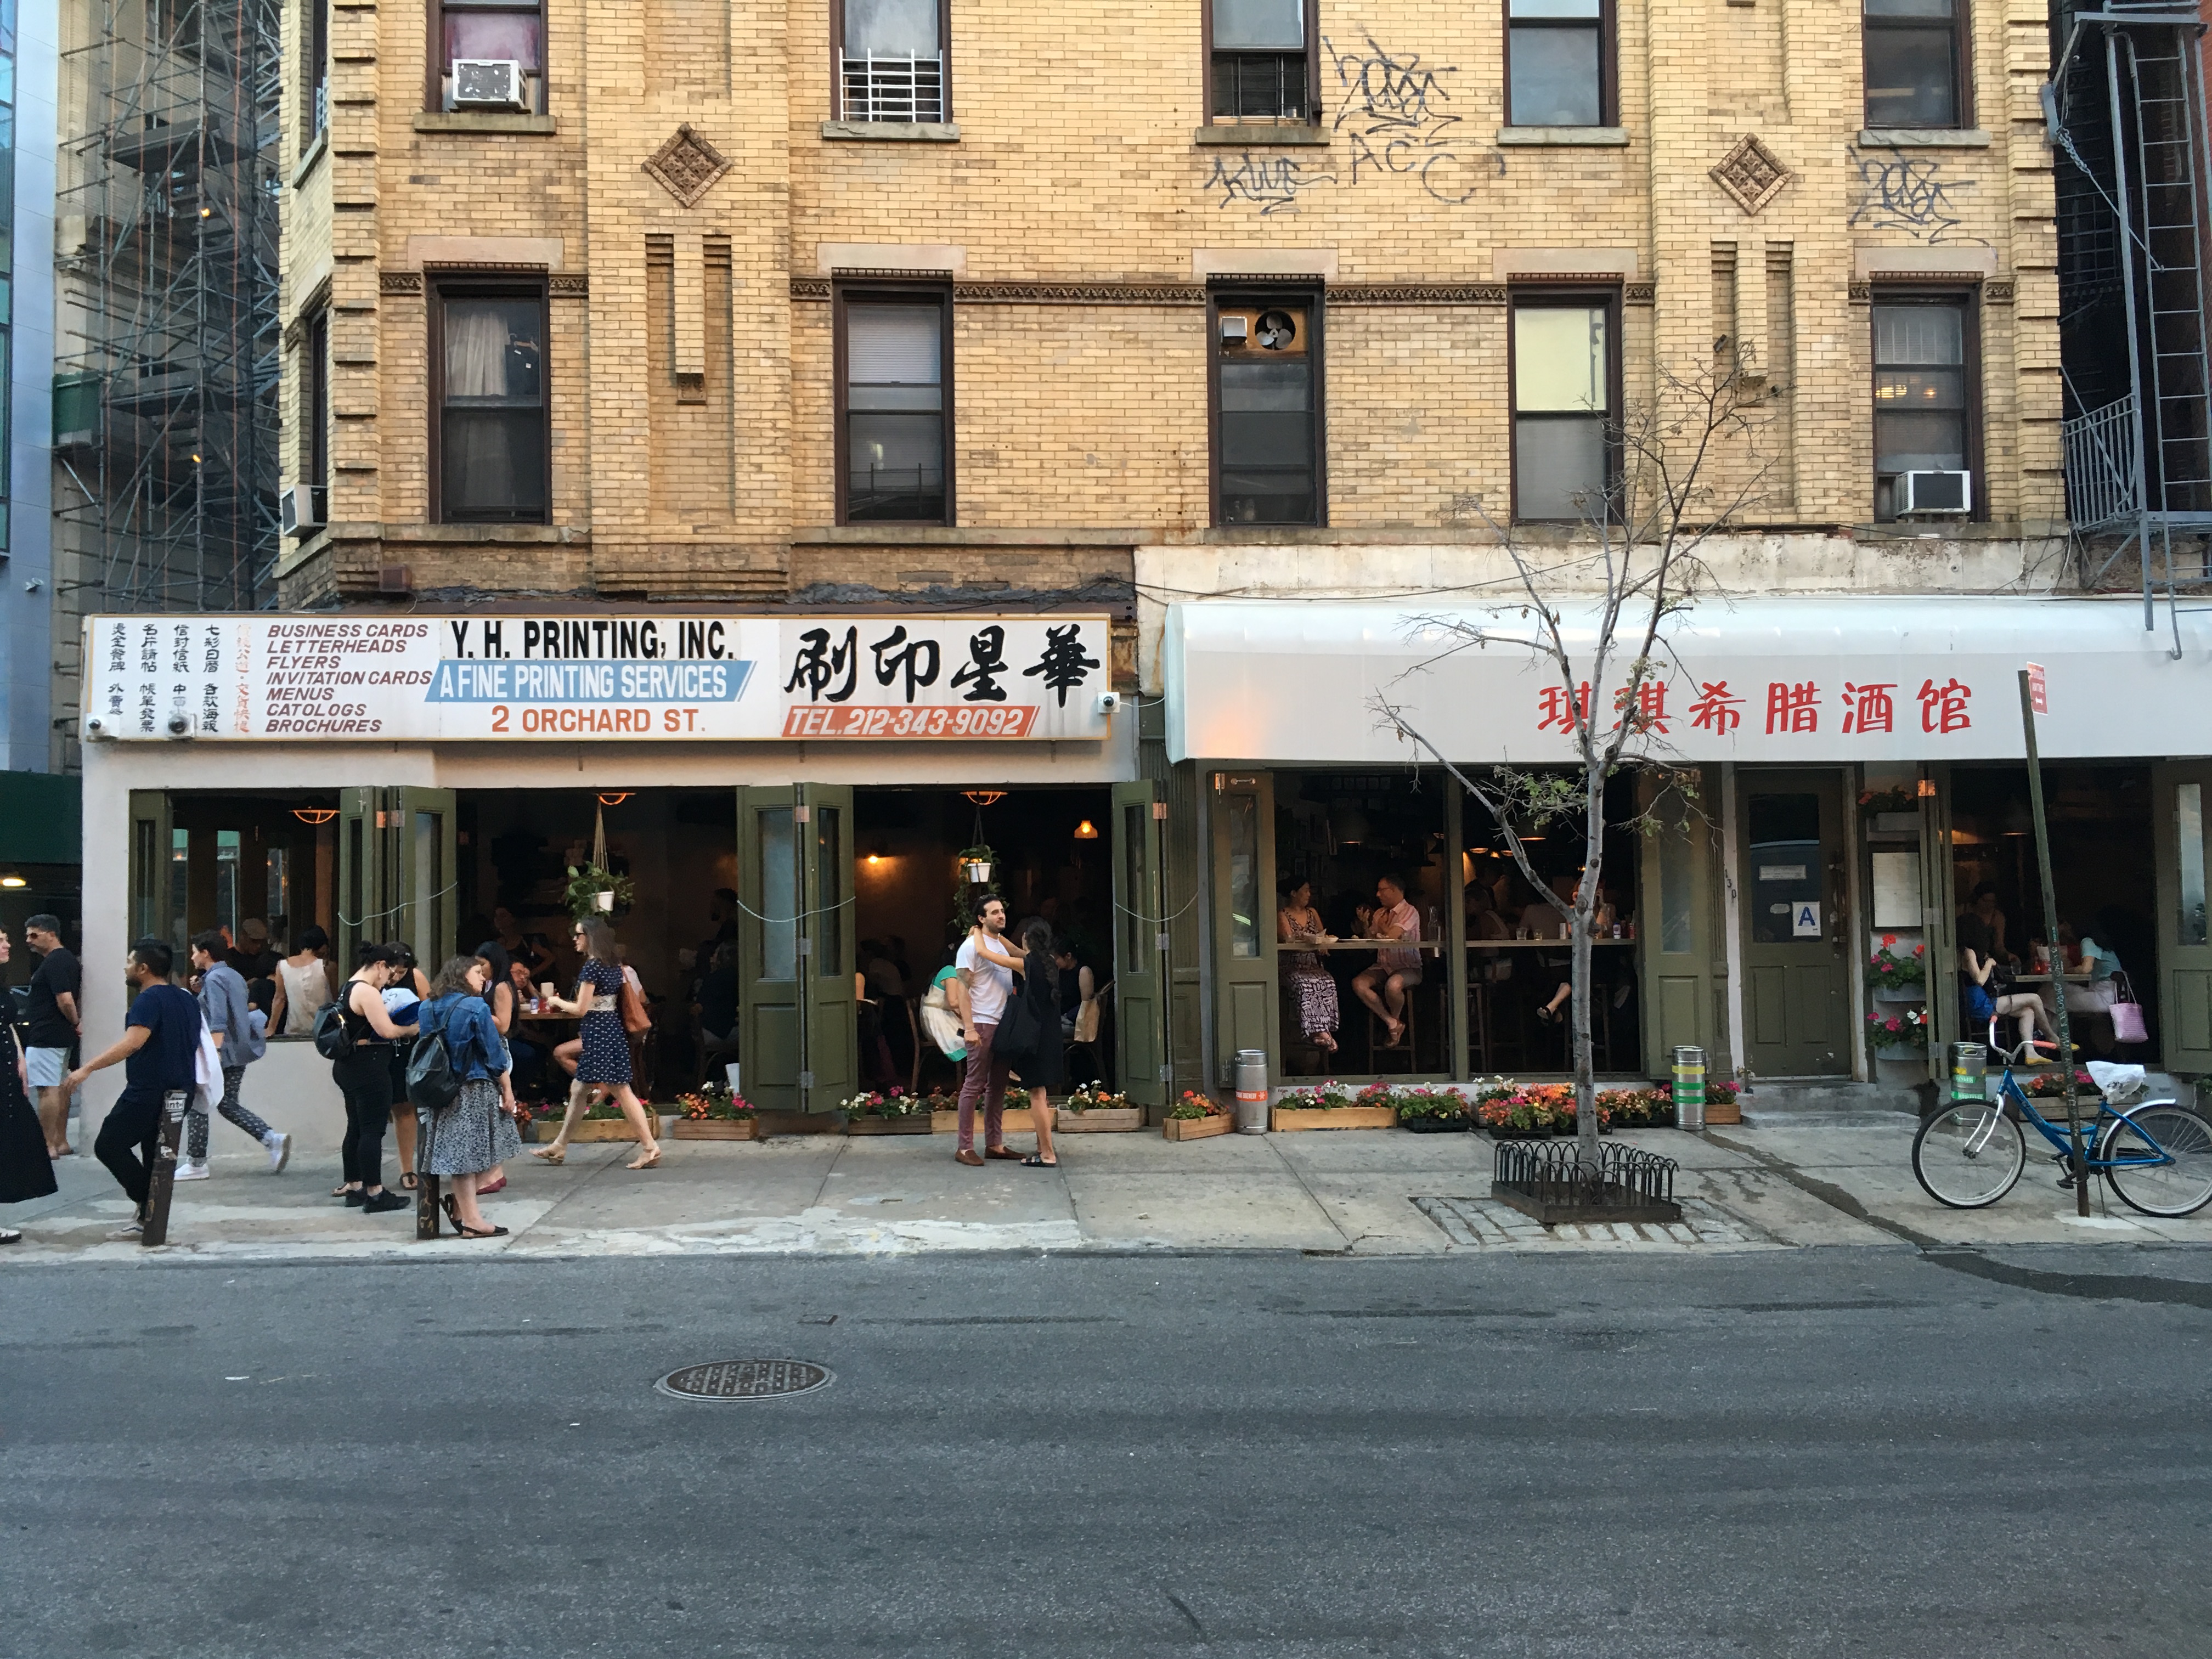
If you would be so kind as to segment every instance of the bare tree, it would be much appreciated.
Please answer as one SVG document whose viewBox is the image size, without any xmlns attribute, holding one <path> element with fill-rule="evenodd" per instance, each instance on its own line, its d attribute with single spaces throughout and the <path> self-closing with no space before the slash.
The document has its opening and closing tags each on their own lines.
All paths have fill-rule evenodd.
<svg viewBox="0 0 2212 1659">
<path fill-rule="evenodd" d="M 1542 665 L 1550 682 L 1541 702 L 1567 749 L 1568 772 L 1505 768 L 1470 775 L 1414 726 L 1387 686 L 1370 700 L 1380 720 L 1433 758 L 1498 821 L 1516 866 L 1536 891 L 1547 890 L 1522 836 L 1552 823 L 1583 822 L 1583 877 L 1567 910 L 1571 955 L 1571 1032 L 1579 1158 L 1595 1167 L 1599 1152 L 1590 1017 L 1592 940 L 1605 854 L 1607 781 L 1624 772 L 1652 772 L 1694 804 L 1695 777 L 1667 757 L 1665 698 L 1668 677 L 1662 626 L 1713 586 L 1703 556 L 1709 542 L 1734 527 L 1759 500 L 1769 465 L 1757 443 L 1776 392 L 1724 343 L 1711 368 L 1685 375 L 1662 369 L 1656 397 L 1608 434 L 1619 459 L 1619 479 L 1600 497 L 1578 502 L 1595 544 L 1534 547 L 1480 507 L 1510 556 L 1522 592 L 1497 625 L 1438 613 L 1409 617 L 1409 637 L 1443 641 L 1443 648 L 1407 673 L 1414 675 L 1466 650 L 1522 650 Z M 1661 821 L 1648 809 L 1620 821 L 1656 832 Z"/>
</svg>

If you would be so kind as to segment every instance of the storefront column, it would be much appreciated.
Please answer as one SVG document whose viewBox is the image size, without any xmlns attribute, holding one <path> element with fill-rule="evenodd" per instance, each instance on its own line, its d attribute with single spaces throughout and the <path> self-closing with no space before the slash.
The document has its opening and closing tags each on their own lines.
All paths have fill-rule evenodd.
<svg viewBox="0 0 2212 1659">
<path fill-rule="evenodd" d="M 1739 836 L 1736 832 L 1740 807 L 1736 765 L 1723 762 L 1722 768 L 1722 811 L 1719 828 L 1723 878 L 1721 924 L 1726 964 L 1726 1006 L 1729 1063 L 1733 1078 L 1741 1080 L 1746 1065 L 1743 981 L 1742 870 Z"/>
</svg>

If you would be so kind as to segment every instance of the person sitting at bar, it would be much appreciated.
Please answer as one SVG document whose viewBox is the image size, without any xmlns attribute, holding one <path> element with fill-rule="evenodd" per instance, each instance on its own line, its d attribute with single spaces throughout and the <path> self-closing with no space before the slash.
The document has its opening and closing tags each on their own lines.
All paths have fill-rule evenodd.
<svg viewBox="0 0 2212 1659">
<path fill-rule="evenodd" d="M 1385 1024 L 1386 1047 L 1395 1048 L 1404 1044 L 1406 992 L 1422 982 L 1422 960 L 1419 951 L 1401 949 L 1379 951 L 1375 962 L 1353 978 L 1353 993 Z M 1421 933 L 1419 911 L 1407 900 L 1403 883 L 1393 874 L 1379 878 L 1376 887 L 1378 906 L 1367 920 L 1370 936 L 1379 940 L 1419 940 Z"/>
<path fill-rule="evenodd" d="M 2122 999 L 2114 976 L 2123 972 L 2118 956 L 2093 938 L 2081 937 L 2072 923 L 2062 921 L 2057 930 L 2066 971 L 2087 971 L 2087 983 L 2078 983 L 2062 977 L 2058 980 L 2065 1006 L 2069 1014 L 2100 1017 L 2107 1023 L 2090 1045 L 2100 1054 L 2109 1055 L 2118 1048 L 2109 1024 L 2113 1005 Z"/>
<path fill-rule="evenodd" d="M 2012 1017 L 2019 1019 L 2021 1041 L 2026 1045 L 2021 1063 L 2030 1066 L 2051 1063 L 2035 1050 L 2039 1019 L 2046 1026 L 2051 1018 L 2039 995 L 2032 993 L 2006 992 L 1993 995 L 1987 988 L 1999 964 L 1971 948 L 1961 946 L 1959 975 L 1967 1030 L 1978 1033 L 1988 1031 L 1995 1017 Z"/>
<path fill-rule="evenodd" d="M 1285 981 L 1291 988 L 1298 1013 L 1301 1035 L 1323 1053 L 1335 1053 L 1338 1047 L 1334 1034 L 1340 1021 L 1340 1005 L 1336 982 L 1328 972 L 1319 953 L 1310 947 L 1322 941 L 1325 932 L 1319 912 L 1313 908 L 1310 882 L 1290 878 L 1279 884 L 1279 943 L 1295 947 L 1280 954 L 1280 969 Z"/>
<path fill-rule="evenodd" d="M 1968 907 L 1960 914 L 1956 925 L 1956 940 L 1961 949 L 1970 949 L 1986 961 L 2003 963 L 2017 968 L 2018 959 L 2007 945 L 2008 919 L 1997 904 L 1997 890 L 1994 884 L 1984 882 L 1974 888 Z"/>
</svg>

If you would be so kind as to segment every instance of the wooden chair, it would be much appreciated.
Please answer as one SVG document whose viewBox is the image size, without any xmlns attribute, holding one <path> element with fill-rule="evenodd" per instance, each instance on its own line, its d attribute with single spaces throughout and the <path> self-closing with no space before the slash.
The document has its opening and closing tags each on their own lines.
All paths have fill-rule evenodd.
<svg viewBox="0 0 2212 1659">
<path fill-rule="evenodd" d="M 1409 1073 L 1419 1069 L 1416 1060 L 1417 1046 L 1416 1005 L 1414 997 L 1408 994 L 1404 1003 L 1401 1042 L 1392 1045 L 1386 1042 L 1387 1027 L 1372 1009 L 1368 1009 L 1368 1036 L 1371 1069 L 1379 1075 L 1385 1070 L 1384 1059 L 1404 1060 L 1403 1069 Z"/>
</svg>

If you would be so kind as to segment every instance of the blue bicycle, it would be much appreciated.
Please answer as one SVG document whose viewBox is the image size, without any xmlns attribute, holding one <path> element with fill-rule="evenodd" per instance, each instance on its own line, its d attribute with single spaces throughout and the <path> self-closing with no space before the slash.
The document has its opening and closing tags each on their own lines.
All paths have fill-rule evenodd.
<svg viewBox="0 0 2212 1659">
<path fill-rule="evenodd" d="M 2077 1178 L 2068 1132 L 2047 1121 L 2013 1078 L 2013 1065 L 2030 1045 L 2024 1043 L 2007 1053 L 2002 1079 L 1994 1099 L 1958 1103 L 1929 1118 L 1919 1129 L 1911 1151 L 1912 1168 L 1923 1188 L 1939 1203 L 1960 1210 L 1986 1207 L 2003 1197 L 2019 1180 L 2026 1161 L 2026 1141 L 2012 1106 L 2049 1141 L 2065 1174 L 2062 1187 Z M 2142 1213 L 2160 1218 L 2186 1217 L 2212 1201 L 2212 1125 L 2195 1111 L 2164 1098 L 2120 1109 L 2104 1100 L 2094 1121 L 2082 1128 L 2087 1170 L 2104 1176 L 2125 1204 Z"/>
</svg>

